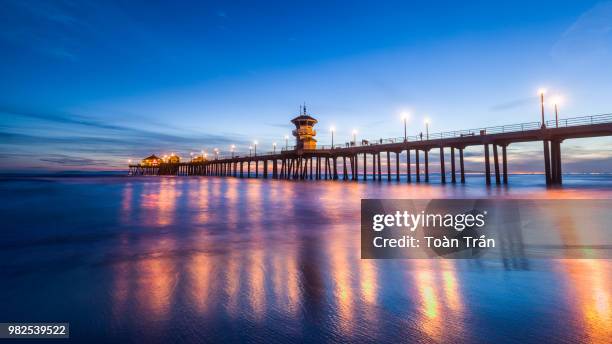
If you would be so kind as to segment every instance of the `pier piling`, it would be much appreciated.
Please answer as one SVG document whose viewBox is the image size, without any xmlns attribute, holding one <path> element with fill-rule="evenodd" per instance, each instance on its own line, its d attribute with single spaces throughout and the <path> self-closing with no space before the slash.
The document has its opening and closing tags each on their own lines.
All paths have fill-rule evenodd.
<svg viewBox="0 0 612 344">
<path fill-rule="evenodd" d="M 420 165 L 419 158 L 420 152 L 417 148 L 417 150 L 415 150 L 415 159 L 416 177 L 416 181 L 417 183 L 421 181 L 420 170 Z"/>
<path fill-rule="evenodd" d="M 549 185 L 551 184 L 551 169 L 550 167 L 551 163 L 550 158 L 549 141 L 547 140 L 543 140 L 544 160 L 545 172 L 546 184 Z"/>
<path fill-rule="evenodd" d="M 451 161 L 451 183 L 455 184 L 456 182 L 456 177 L 455 158 L 455 148 L 453 147 L 451 147 L 451 157 L 450 155 Z"/>
<path fill-rule="evenodd" d="M 484 146 L 485 162 L 485 180 L 487 185 L 490 185 L 491 183 L 490 164 L 489 149 L 489 145 L 487 142 Z"/>
<path fill-rule="evenodd" d="M 441 183 L 444 184 L 446 183 L 446 179 L 444 153 L 444 147 L 440 147 L 440 169 L 441 179 Z"/>
<path fill-rule="evenodd" d="M 501 184 L 500 173 L 499 163 L 498 152 L 498 147 L 496 143 L 493 144 L 494 165 L 494 169 L 495 175 L 496 185 L 500 185 Z"/>
<path fill-rule="evenodd" d="M 429 167 L 428 150 L 429 150 L 428 148 L 424 151 L 424 155 L 425 173 L 425 182 L 429 183 Z"/>
</svg>

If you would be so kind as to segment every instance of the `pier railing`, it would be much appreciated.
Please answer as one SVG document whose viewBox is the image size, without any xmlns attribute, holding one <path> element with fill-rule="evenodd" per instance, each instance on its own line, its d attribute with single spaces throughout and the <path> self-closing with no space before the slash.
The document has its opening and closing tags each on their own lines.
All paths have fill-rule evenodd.
<svg viewBox="0 0 612 344">
<path fill-rule="evenodd" d="M 546 126 L 549 128 L 562 127 L 566 127 L 595 124 L 608 123 L 612 122 L 612 114 L 600 114 L 602 115 L 584 116 L 580 117 L 570 118 L 555 120 L 550 120 L 546 121 Z"/>
<path fill-rule="evenodd" d="M 318 145 L 317 150 L 334 149 L 367 146 L 374 146 L 384 144 L 400 143 L 406 141 L 427 141 L 460 137 L 493 134 L 520 132 L 532 130 L 537 130 L 542 128 L 542 122 L 529 122 L 497 126 L 433 133 L 421 133 L 417 135 L 411 135 L 406 137 L 382 138 L 374 140 L 363 140 L 355 142 L 352 141 L 339 144 L 329 145 Z M 546 128 L 567 127 L 596 124 L 607 123 L 612 122 L 612 114 L 601 114 L 599 115 L 585 116 L 569 118 L 548 120 L 546 122 Z M 287 148 L 282 147 L 282 151 L 291 150 L 295 150 L 297 146 L 290 146 Z"/>
<path fill-rule="evenodd" d="M 417 135 L 411 135 L 406 137 L 406 141 L 426 141 L 473 136 L 504 133 L 521 132 L 541 129 L 543 124 L 540 121 L 536 122 L 528 122 L 522 123 L 488 127 L 432 133 L 421 133 Z M 594 115 L 569 118 L 546 120 L 546 128 L 557 128 L 577 126 L 607 123 L 612 123 L 612 114 Z M 403 137 L 383 138 L 372 140 L 362 140 L 355 142 L 346 142 L 332 145 L 318 145 L 316 149 L 321 150 L 338 149 L 355 147 L 374 146 L 385 144 L 399 143 L 404 142 L 405 138 Z M 248 154 L 240 154 L 236 152 L 233 155 L 220 153 L 217 159 L 221 160 L 236 157 L 250 157 L 274 155 L 286 151 L 292 151 L 296 149 L 296 145 L 295 146 L 279 147 L 275 150 Z M 213 158 L 210 160 L 217 160 Z"/>
</svg>

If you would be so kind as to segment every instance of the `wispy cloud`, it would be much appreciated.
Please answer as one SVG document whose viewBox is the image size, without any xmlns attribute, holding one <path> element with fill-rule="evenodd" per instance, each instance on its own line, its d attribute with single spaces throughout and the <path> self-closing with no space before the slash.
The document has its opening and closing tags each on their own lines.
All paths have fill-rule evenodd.
<svg viewBox="0 0 612 344">
<path fill-rule="evenodd" d="M 162 154 L 172 152 L 183 153 L 200 150 L 206 147 L 228 147 L 232 144 L 248 144 L 238 136 L 207 134 L 186 130 L 184 135 L 177 131 L 177 134 L 166 133 L 161 125 L 158 130 L 146 130 L 104 122 L 81 115 L 60 112 L 54 113 L 45 113 L 4 107 L 0 107 L 0 114 L 3 114 L 0 129 L 0 168 L 7 169 L 15 166 L 30 167 L 39 167 L 41 163 L 53 168 L 65 167 L 99 169 L 124 167 L 127 159 L 138 159 L 152 153 Z M 18 118 L 26 120 L 35 120 L 35 126 L 24 125 Z M 54 130 L 49 132 L 44 130 L 46 125 L 53 125 Z"/>
<path fill-rule="evenodd" d="M 289 130 L 291 129 L 291 125 L 284 123 L 286 124 L 278 123 L 266 123 L 264 124 L 270 127 L 285 129 Z"/>
<path fill-rule="evenodd" d="M 526 98 L 521 98 L 512 100 L 494 105 L 489 108 L 490 111 L 503 111 L 515 109 L 534 104 L 534 100 L 537 100 L 537 97 L 524 97 Z"/>
<path fill-rule="evenodd" d="M 608 61 L 612 56 L 612 1 L 607 1 L 599 3 L 581 15 L 563 34 L 553 47 L 551 53 L 552 57 L 558 61 L 563 63 L 582 64 L 598 61 Z"/>
<path fill-rule="evenodd" d="M 42 54 L 64 60 L 74 61 L 78 59 L 78 39 L 85 31 L 89 31 L 89 25 L 78 18 L 73 12 L 76 4 L 68 1 L 38 1 L 34 2 L 9 0 L 2 4 L 10 9 L 15 22 L 11 25 L 0 30 L 0 39 L 7 41 L 19 46 L 25 47 Z"/>
<path fill-rule="evenodd" d="M 53 154 L 45 158 L 41 158 L 38 160 L 45 162 L 50 162 L 54 164 L 72 166 L 107 166 L 108 161 L 95 159 L 78 157 L 59 154 Z"/>
<path fill-rule="evenodd" d="M 4 106 L 0 106 L 0 112 L 9 115 L 31 118 L 67 125 L 72 125 L 92 128 L 105 131 L 107 133 L 117 133 L 119 138 L 127 138 L 130 140 L 151 139 L 157 142 L 178 143 L 183 143 L 192 142 L 194 139 L 200 142 L 224 144 L 231 142 L 235 142 L 235 140 L 226 136 L 209 134 L 196 134 L 188 130 L 184 130 L 189 134 L 181 136 L 170 134 L 163 132 L 160 127 L 160 131 L 152 131 L 115 124 L 111 124 L 75 114 L 63 113 L 59 112 L 55 113 L 31 111 L 15 108 L 11 108 Z"/>
</svg>

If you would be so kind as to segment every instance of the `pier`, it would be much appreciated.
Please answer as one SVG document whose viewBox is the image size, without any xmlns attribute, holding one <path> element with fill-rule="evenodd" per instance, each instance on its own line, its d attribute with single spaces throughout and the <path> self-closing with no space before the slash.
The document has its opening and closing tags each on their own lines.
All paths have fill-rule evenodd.
<svg viewBox="0 0 612 344">
<path fill-rule="evenodd" d="M 438 133 L 415 136 L 356 142 L 329 146 L 317 146 L 313 137 L 317 134 L 312 128 L 316 120 L 304 113 L 293 120 L 296 127 L 294 134 L 297 138 L 296 146 L 285 148 L 278 152 L 269 152 L 247 156 L 238 156 L 186 162 L 161 162 L 155 165 L 129 164 L 129 174 L 134 176 L 147 175 L 204 176 L 222 176 L 242 178 L 263 178 L 305 180 L 335 180 L 354 181 L 371 179 L 379 181 L 399 181 L 402 174 L 407 175 L 406 182 L 429 182 L 430 171 L 429 154 L 439 154 L 441 183 L 465 183 L 464 148 L 472 146 L 481 146 L 484 159 L 484 181 L 488 186 L 493 183 L 497 185 L 508 184 L 508 169 L 507 148 L 511 143 L 530 142 L 541 142 L 544 176 L 548 185 L 562 185 L 562 142 L 567 139 L 612 136 L 612 114 L 577 117 L 539 122 L 534 122 Z M 450 171 L 446 170 L 446 158 L 450 156 Z M 381 156 L 386 166 L 382 167 Z M 414 172 L 411 165 L 414 161 Z M 405 154 L 406 160 L 401 161 Z"/>
</svg>

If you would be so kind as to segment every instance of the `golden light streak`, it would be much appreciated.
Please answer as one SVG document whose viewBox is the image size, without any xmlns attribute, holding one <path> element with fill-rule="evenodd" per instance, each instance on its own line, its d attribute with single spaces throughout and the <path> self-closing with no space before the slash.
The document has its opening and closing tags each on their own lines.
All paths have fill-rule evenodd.
<svg viewBox="0 0 612 344">
<path fill-rule="evenodd" d="M 266 307 L 266 295 L 265 276 L 264 253 L 262 249 L 254 250 L 249 260 L 250 261 L 248 273 L 249 279 L 249 292 L 248 297 L 250 302 L 252 313 L 257 321 L 261 321 L 265 315 Z"/>
<path fill-rule="evenodd" d="M 606 260 L 588 259 L 580 259 L 576 260 L 566 259 L 559 261 L 565 271 L 567 286 L 570 291 L 569 299 L 581 317 L 583 330 L 585 338 L 585 342 L 594 343 L 609 343 L 610 338 L 612 338 L 612 302 L 610 294 L 611 286 L 609 273 L 610 265 L 610 261 Z"/>
<path fill-rule="evenodd" d="M 210 301 L 209 295 L 216 290 L 213 275 L 213 268 L 215 264 L 214 260 L 202 253 L 196 253 L 190 259 L 188 269 L 191 281 L 190 285 L 191 285 L 190 291 L 192 302 L 195 305 L 198 312 L 203 313 L 208 309 Z"/>
</svg>

